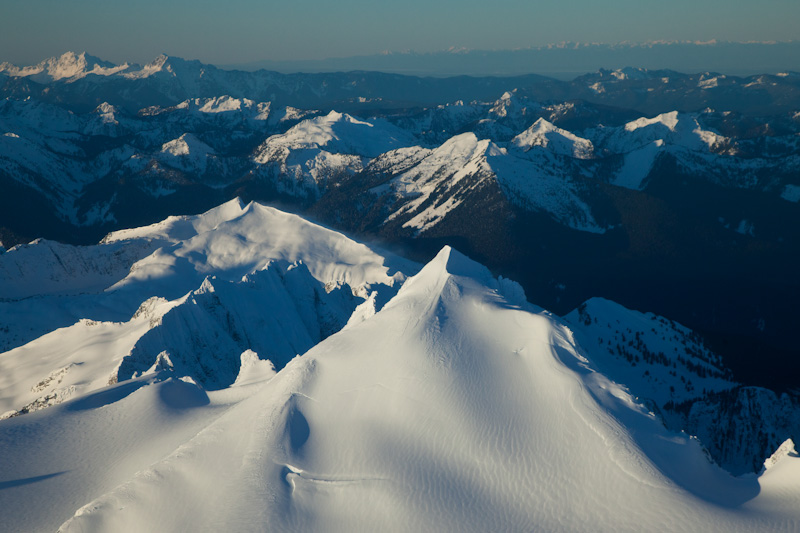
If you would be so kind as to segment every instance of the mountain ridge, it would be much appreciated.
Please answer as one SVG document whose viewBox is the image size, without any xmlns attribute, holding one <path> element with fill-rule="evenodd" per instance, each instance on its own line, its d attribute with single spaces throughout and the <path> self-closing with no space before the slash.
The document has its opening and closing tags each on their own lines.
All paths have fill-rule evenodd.
<svg viewBox="0 0 800 533">
<path fill-rule="evenodd" d="M 763 528 L 797 523 L 797 456 L 786 437 L 767 453 L 769 468 L 757 475 L 734 477 L 710 462 L 697 440 L 665 428 L 658 416 L 622 384 L 600 372 L 594 359 L 603 355 L 578 339 L 567 322 L 525 301 L 522 289 L 447 245 L 403 283 L 376 312 L 338 331 L 280 368 L 248 348 L 234 359 L 225 388 L 202 387 L 202 369 L 179 364 L 173 350 L 161 350 L 143 374 L 67 398 L 65 402 L 0 421 L 0 443 L 12 480 L 36 479 L 36 483 L 13 483 L 0 493 L 0 501 L 11 510 L 3 523 L 11 529 L 79 531 L 88 527 L 119 530 L 202 528 L 212 523 L 231 531 L 280 528 L 304 530 L 417 529 L 556 528 L 615 530 L 657 521 L 667 530 L 682 531 L 688 527 Z M 215 237 L 201 246 L 219 275 L 224 273 L 225 242 L 239 230 L 229 224 L 245 216 L 252 222 L 250 239 L 271 225 L 259 215 L 272 210 L 236 201 L 196 218 L 173 218 L 155 226 L 111 235 L 109 244 L 150 237 L 163 240 L 170 235 L 189 243 L 195 231 Z M 136 314 L 139 328 L 167 327 L 166 316 L 185 303 L 235 288 L 206 276 L 200 288 L 165 310 L 166 300 L 148 299 Z M 89 372 L 94 356 L 111 364 L 115 358 L 101 347 L 94 354 L 76 349 L 74 365 L 61 367 L 38 385 L 41 392 L 71 383 L 75 372 Z M 336 258 L 338 240 L 322 228 L 308 228 L 323 241 L 306 249 L 308 239 L 269 240 L 272 257 L 291 256 L 288 245 L 301 246 L 304 256 L 314 258 L 324 251 Z M 297 297 L 302 284 L 290 287 L 290 271 L 305 277 L 310 270 L 273 265 L 255 276 L 267 276 Z M 629 311 L 617 308 L 606 320 L 635 324 Z M 265 331 L 259 324 L 242 323 L 241 338 Z M 310 223 L 274 213 L 286 228 Z M 120 327 L 83 321 L 75 325 L 86 329 Z M 194 352 L 205 361 L 214 361 L 214 349 Z M 333 262 L 358 270 L 359 262 L 342 258 Z M 62 350 L 74 340 L 58 329 Z M 607 304 L 594 302 L 589 314 Z M 255 280 L 245 278 L 237 291 Z M 205 308 L 219 314 L 218 305 Z"/>
</svg>

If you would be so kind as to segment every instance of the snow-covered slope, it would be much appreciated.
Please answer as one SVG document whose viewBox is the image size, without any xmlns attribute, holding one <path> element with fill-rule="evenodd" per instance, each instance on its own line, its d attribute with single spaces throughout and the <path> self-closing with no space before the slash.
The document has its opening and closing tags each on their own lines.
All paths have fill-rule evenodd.
<svg viewBox="0 0 800 533">
<path fill-rule="evenodd" d="M 296 355 L 304 353 L 321 340 L 343 328 L 362 299 L 355 296 L 348 285 L 329 286 L 327 290 L 319 281 L 312 277 L 304 263 L 282 264 L 272 261 L 261 270 L 248 275 L 236 283 L 207 278 L 200 287 L 179 300 L 151 329 L 139 339 L 122 361 L 117 372 L 117 379 L 122 380 L 141 375 L 155 368 L 168 369 L 189 377 L 207 389 L 226 388 L 235 382 L 240 367 L 240 355 L 247 350 L 254 350 L 261 359 L 269 359 L 277 368 L 281 368 Z"/>
<path fill-rule="evenodd" d="M 591 158 L 593 154 L 593 146 L 590 140 L 579 137 L 565 130 L 558 128 L 541 117 L 529 128 L 512 139 L 512 144 L 525 151 L 529 151 L 534 147 L 541 147 L 549 150 L 556 154 L 569 156 L 581 159 Z"/>
<path fill-rule="evenodd" d="M 593 353 L 593 360 L 601 371 L 619 383 L 629 386 L 632 393 L 645 400 L 653 401 L 659 408 L 670 402 L 678 403 L 703 395 L 707 392 L 717 392 L 730 389 L 736 385 L 720 357 L 704 346 L 699 336 L 687 328 L 657 315 L 633 311 L 613 302 L 600 298 L 593 298 L 565 317 L 580 334 L 581 342 Z"/>
<path fill-rule="evenodd" d="M 123 72 L 129 68 L 127 64 L 117 65 L 84 53 L 66 52 L 60 56 L 47 59 L 36 65 L 22 68 L 6 63 L 0 64 L 0 72 L 4 73 L 9 76 L 28 78 L 40 83 L 48 83 L 61 80 L 72 81 L 91 75 L 108 76 Z"/>
<path fill-rule="evenodd" d="M 368 246 L 354 241 L 337 232 L 319 226 L 294 215 L 255 203 L 244 205 L 237 198 L 200 216 L 194 217 L 171 217 L 163 222 L 144 228 L 115 232 L 106 237 L 106 242 L 142 239 L 164 241 L 170 244 L 134 264 L 129 275 L 114 286 L 115 290 L 135 291 L 142 282 L 150 283 L 174 298 L 198 287 L 205 277 L 212 275 L 230 281 L 237 281 L 246 275 L 264 267 L 268 261 L 303 262 L 314 277 L 324 283 L 347 283 L 354 288 L 382 284 L 390 286 L 404 279 L 404 272 L 412 272 L 417 268 L 412 263 L 390 254 L 380 255 Z"/>
<path fill-rule="evenodd" d="M 781 394 L 759 387 L 744 387 L 733 379 L 723 360 L 704 345 L 700 336 L 681 325 L 658 315 L 633 311 L 605 299 L 593 298 L 566 316 L 578 339 L 602 372 L 616 382 L 627 387 L 629 391 L 661 416 L 667 426 L 697 436 L 712 458 L 725 469 L 736 474 L 757 473 L 761 468 L 764 459 L 786 439 L 800 435 L 800 398 L 795 394 Z"/>
<path fill-rule="evenodd" d="M 204 143 L 191 133 L 185 133 L 178 138 L 163 144 L 160 154 L 160 159 L 166 164 L 184 170 L 193 171 L 203 175 L 208 165 L 208 158 L 215 155 L 214 149 Z"/>
<path fill-rule="evenodd" d="M 487 139 L 479 140 L 474 133 L 465 133 L 454 137 L 434 150 L 400 150 L 386 154 L 375 161 L 374 173 L 396 175 L 390 181 L 370 190 L 375 195 L 392 194 L 396 201 L 386 221 L 403 220 L 403 227 L 412 229 L 418 234 L 428 230 L 440 222 L 453 210 L 463 203 L 469 204 L 469 194 L 480 194 L 485 187 L 497 186 L 510 202 L 530 210 L 543 212 L 566 226 L 585 231 L 601 233 L 606 230 L 596 222 L 588 205 L 580 198 L 575 185 L 553 160 L 548 164 L 518 156 Z M 546 152 L 542 157 L 552 159 L 552 153 Z"/>
<path fill-rule="evenodd" d="M 380 308 L 396 292 L 404 279 L 419 268 L 416 264 L 376 250 L 290 214 L 256 204 L 244 205 L 237 199 L 195 217 L 173 217 L 153 226 L 111 233 L 100 246 L 78 247 L 43 241 L 16 247 L 0 255 L 0 353 L 0 413 L 33 411 L 149 370 L 173 366 L 209 387 L 228 386 L 235 380 L 241 352 L 253 348 L 279 366 L 346 325 L 357 305 L 364 303 L 361 315 Z"/>
<path fill-rule="evenodd" d="M 619 127 L 594 129 L 587 132 L 597 150 L 610 154 L 622 154 L 623 161 L 621 167 L 615 172 L 611 182 L 622 187 L 638 190 L 646 187 L 648 178 L 659 156 L 667 153 L 676 157 L 698 174 L 702 174 L 702 167 L 713 167 L 721 158 L 714 153 L 726 151 L 732 142 L 723 136 L 702 126 L 699 121 L 700 116 L 696 114 L 679 113 L 674 111 L 651 118 L 642 117 Z"/>
<path fill-rule="evenodd" d="M 415 145 L 415 139 L 410 133 L 382 120 L 362 121 L 349 115 L 333 112 L 325 116 L 305 120 L 290 129 L 286 133 L 270 137 L 255 151 L 254 162 L 259 166 L 255 172 L 268 176 L 277 182 L 278 189 L 299 196 L 309 195 L 318 196 L 322 191 L 344 175 L 351 175 L 363 169 L 370 159 L 390 150 Z"/>
<path fill-rule="evenodd" d="M 152 242 L 146 241 L 82 247 L 78 247 L 47 240 L 36 240 L 29 244 L 16 246 L 0 257 L 0 300 L 16 300 L 50 294 L 78 294 L 84 292 L 98 292 L 115 283 L 127 275 L 132 264 L 153 252 L 155 248 Z"/>
<path fill-rule="evenodd" d="M 256 372 L 250 353 L 243 355 L 242 373 L 250 383 L 208 393 L 163 371 L 148 381 L 131 381 L 42 412 L 0 422 L 0 441 L 8 478 L 0 502 L 7 511 L 3 525 L 11 530 L 85 530 L 124 531 L 160 530 L 293 531 L 547 530 L 594 531 L 638 530 L 653 523 L 662 531 L 719 531 L 792 530 L 800 524 L 800 461 L 789 442 L 761 477 L 733 478 L 709 462 L 695 440 L 669 431 L 622 388 L 597 371 L 589 355 L 574 343 L 571 332 L 556 317 L 522 302 L 508 283 L 499 284 L 486 269 L 446 247 L 377 314 L 332 336 L 275 374 L 268 367 Z"/>
<path fill-rule="evenodd" d="M 207 128 L 212 127 L 243 128 L 260 131 L 269 126 L 288 120 L 297 120 L 314 111 L 297 110 L 292 108 L 286 108 L 274 109 L 270 102 L 258 102 L 245 98 L 236 98 L 226 95 L 216 97 L 188 99 L 173 106 L 164 107 L 156 106 L 144 109 L 140 113 L 145 117 L 152 117 L 169 124 L 179 125 L 185 128 Z"/>
<path fill-rule="evenodd" d="M 697 115 L 680 113 L 674 111 L 651 118 L 643 117 L 626 124 L 621 128 L 616 128 L 601 140 L 603 147 L 615 153 L 626 153 L 640 148 L 657 140 L 661 140 L 668 144 L 694 150 L 709 150 L 725 142 L 725 138 L 714 132 L 703 128 L 699 123 Z"/>
</svg>

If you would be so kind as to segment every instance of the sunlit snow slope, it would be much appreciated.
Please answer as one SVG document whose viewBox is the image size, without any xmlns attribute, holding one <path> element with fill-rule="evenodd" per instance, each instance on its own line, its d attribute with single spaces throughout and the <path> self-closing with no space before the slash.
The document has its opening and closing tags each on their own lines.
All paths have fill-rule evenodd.
<svg viewBox="0 0 800 533">
<path fill-rule="evenodd" d="M 570 331 L 554 317 L 521 301 L 519 289 L 511 282 L 498 283 L 486 269 L 446 247 L 377 314 L 332 336 L 275 374 L 268 369 L 254 371 L 252 358 L 242 357 L 250 384 L 208 393 L 182 381 L 125 382 L 99 395 L 0 423 L 1 452 L 8 463 L 0 503 L 12 511 L 6 525 L 20 530 L 54 529 L 62 521 L 61 531 L 356 531 L 385 530 L 414 531 L 584 531 L 791 530 L 800 526 L 800 461 L 789 443 L 762 477 L 733 478 L 707 461 L 696 441 L 668 431 L 624 391 L 599 373 L 574 343 Z M 120 439 L 111 428 L 119 422 L 137 445 L 98 447 L 102 439 Z M 171 418 L 175 428 L 166 432 L 161 421 Z"/>
<path fill-rule="evenodd" d="M 121 342 L 168 346 L 142 375 L 100 389 L 82 390 L 59 405 L 0 421 L 0 531 L 126 532 L 159 531 L 793 531 L 800 527 L 800 459 L 789 440 L 769 459 L 764 473 L 736 478 L 711 463 L 695 439 L 669 431 L 623 387 L 604 376 L 562 320 L 526 302 L 522 289 L 447 246 L 381 307 L 377 290 L 354 310 L 346 326 L 276 371 L 263 354 L 244 348 L 226 381 L 204 389 L 195 367 L 170 355 L 187 346 L 181 330 L 229 313 L 243 330 L 227 329 L 236 351 L 249 344 L 242 336 L 270 330 L 263 322 L 233 316 L 248 309 L 264 318 L 259 306 L 280 296 L 279 315 L 297 325 L 314 319 L 307 307 L 289 302 L 316 278 L 379 285 L 389 277 L 378 254 L 338 234 L 262 206 L 235 203 L 197 218 L 185 218 L 110 236 L 108 243 L 147 238 L 162 243 L 158 253 L 139 261 L 129 276 L 103 294 L 133 294 L 135 286 L 157 288 L 187 272 L 194 276 L 220 275 L 175 301 L 149 300 L 128 324 L 79 324 L 37 340 L 56 358 L 58 334 L 73 358 L 92 353 L 77 374 L 88 380 L 92 364 L 108 373 L 109 362 L 98 348 L 122 328 Z M 0 360 L 12 374 L 25 366 L 23 352 L 8 352 Z M 248 253 L 273 261 L 238 278 L 255 260 Z M 215 353 L 190 344 L 192 354 L 211 360 Z M 27 345 L 28 361 L 37 359 L 36 346 Z M 77 349 L 77 339 L 91 340 L 86 351 Z M 283 271 L 280 261 L 304 260 Z"/>
<path fill-rule="evenodd" d="M 78 247 L 43 241 L 16 247 L 0 256 L 0 419 L 46 408 L 120 381 L 168 367 L 210 389 L 225 388 L 236 379 L 242 351 L 253 349 L 279 367 L 347 324 L 358 305 L 361 315 L 372 313 L 396 293 L 405 275 L 417 272 L 418 265 L 372 248 L 291 214 L 253 203 L 244 205 L 237 198 L 203 214 L 190 217 L 173 217 L 151 226 L 112 233 L 98 246 Z"/>
</svg>

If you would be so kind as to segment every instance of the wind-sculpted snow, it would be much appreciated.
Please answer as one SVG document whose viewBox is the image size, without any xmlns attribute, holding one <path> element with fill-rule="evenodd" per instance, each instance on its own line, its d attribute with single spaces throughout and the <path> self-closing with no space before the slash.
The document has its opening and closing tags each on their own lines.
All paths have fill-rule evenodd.
<svg viewBox="0 0 800 533">
<path fill-rule="evenodd" d="M 132 264 L 153 252 L 157 246 L 152 242 L 107 243 L 94 246 L 78 247 L 47 240 L 38 240 L 26 245 L 18 245 L 0 256 L 0 300 L 17 300 L 50 294 L 62 294 L 62 295 L 99 292 L 122 279 L 127 275 Z"/>
<path fill-rule="evenodd" d="M 697 440 L 665 429 L 659 417 L 601 371 L 612 363 L 600 350 L 579 348 L 565 322 L 527 303 L 522 288 L 447 247 L 397 291 L 403 272 L 414 274 L 417 268 L 292 215 L 236 200 L 196 217 L 174 217 L 154 226 L 110 234 L 103 247 L 154 246 L 158 251 L 135 263 L 128 277 L 99 294 L 82 294 L 72 309 L 142 303 L 126 322 L 81 321 L 0 355 L 1 405 L 7 419 L 0 421 L 0 452 L 8 465 L 0 478 L 0 503 L 6 511 L 0 530 L 21 531 L 177 531 L 210 529 L 230 531 L 487 530 L 633 531 L 654 523 L 663 531 L 793 529 L 800 525 L 800 463 L 787 444 L 761 476 L 734 478 L 708 460 Z M 722 373 L 711 353 L 684 367 Z M 602 317 L 634 325 L 631 312 L 614 307 Z M 54 296 L 40 296 L 7 303 L 52 305 Z M 664 330 L 689 335 L 681 327 L 664 325 Z"/>
<path fill-rule="evenodd" d="M 114 286 L 114 290 L 131 291 L 144 281 L 157 286 L 172 298 L 176 298 L 199 286 L 205 276 L 215 275 L 219 278 L 234 281 L 262 267 L 271 259 L 289 262 L 301 261 L 307 266 L 313 277 L 325 283 L 344 282 L 355 288 L 371 284 L 391 285 L 404 279 L 403 273 L 415 271 L 414 264 L 392 255 L 384 257 L 363 244 L 351 240 L 340 233 L 315 225 L 297 216 L 255 203 L 244 205 L 236 199 L 197 217 L 176 217 L 146 228 L 112 233 L 107 241 L 138 238 L 162 239 L 175 244 L 158 250 L 153 254 L 134 264 L 129 275 Z"/>
<path fill-rule="evenodd" d="M 447 247 L 375 315 L 332 336 L 275 374 L 264 368 L 262 382 L 201 394 L 190 384 L 172 381 L 120 384 L 88 402 L 73 401 L 43 413 L 0 423 L 4 455 L 13 461 L 9 486 L 0 493 L 0 503 L 12 510 L 5 523 L 17 529 L 76 531 L 177 531 L 210 529 L 230 531 L 486 531 L 490 530 L 615 531 L 654 527 L 662 531 L 791 531 L 800 524 L 799 460 L 788 444 L 761 477 L 733 478 L 708 461 L 695 440 L 668 431 L 621 387 L 600 374 L 561 321 L 530 304 L 510 304 L 503 293 L 517 295 L 509 283 L 499 284 L 486 269 Z M 83 446 L 114 435 L 108 421 L 116 419 L 128 425 L 113 438 L 124 446 Z M 56 435 L 65 449 L 43 461 L 43 455 Z M 45 513 L 28 512 L 46 497 L 50 503 Z M 173 428 L 165 432 L 162 423 L 169 418 Z M 63 490 L 71 482 L 78 490 Z"/>
<path fill-rule="evenodd" d="M 119 380 L 130 379 L 154 369 L 168 369 L 182 376 L 188 376 L 205 388 L 213 390 L 225 388 L 233 384 L 240 370 L 240 355 L 250 348 L 280 369 L 296 355 L 304 353 L 324 338 L 344 327 L 360 300 L 347 285 L 333 287 L 328 293 L 322 284 L 311 276 L 304 264 L 281 265 L 271 261 L 264 269 L 246 276 L 238 283 L 206 279 L 198 290 L 193 291 L 162 316 L 157 324 L 139 339 L 122 361 L 117 374 Z"/>
<path fill-rule="evenodd" d="M 175 303 L 155 298 L 144 303 L 137 314 L 127 322 L 101 322 L 83 319 L 72 325 L 50 332 L 22 346 L 0 354 L 0 419 L 18 416 L 47 408 L 101 389 L 117 381 L 118 368 L 125 355 L 131 351 L 140 337 L 150 330 Z"/>
<path fill-rule="evenodd" d="M 252 348 L 279 367 L 346 325 L 357 305 L 369 298 L 374 313 L 397 291 L 406 274 L 417 272 L 418 265 L 389 254 L 380 253 L 343 235 L 308 222 L 298 217 L 256 204 L 244 205 L 237 199 L 196 217 L 173 217 L 153 226 L 111 233 L 100 246 L 78 247 L 43 241 L 11 249 L 0 256 L 0 358 L 0 414 L 15 415 L 42 409 L 114 382 L 163 368 L 177 368 L 208 388 L 228 387 L 238 375 L 240 353 Z"/>
</svg>

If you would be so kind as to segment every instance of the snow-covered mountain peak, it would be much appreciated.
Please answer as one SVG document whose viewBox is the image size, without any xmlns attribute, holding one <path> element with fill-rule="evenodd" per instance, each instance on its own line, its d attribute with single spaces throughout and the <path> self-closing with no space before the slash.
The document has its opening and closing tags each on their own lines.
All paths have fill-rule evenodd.
<svg viewBox="0 0 800 533">
<path fill-rule="evenodd" d="M 155 68 L 160 68 L 164 66 L 170 58 L 166 53 L 161 53 L 153 59 L 148 65 L 152 65 Z"/>
<path fill-rule="evenodd" d="M 83 52 L 79 54 L 69 51 L 60 56 L 48 58 L 36 65 L 21 68 L 5 63 L 0 66 L 0 70 L 10 76 L 27 77 L 37 82 L 48 83 L 62 80 L 73 81 L 83 78 L 91 74 L 102 76 L 109 76 L 125 70 L 129 67 L 127 64 L 117 65 L 100 59 Z"/>
<path fill-rule="evenodd" d="M 210 391 L 196 412 L 205 413 L 226 401 L 224 413 L 206 424 L 206 432 L 190 428 L 174 454 L 156 453 L 126 474 L 93 495 L 73 498 L 82 507 L 62 505 L 72 517 L 62 528 L 65 532 L 83 530 L 94 520 L 111 529 L 201 529 L 213 521 L 234 530 L 245 524 L 282 530 L 325 531 L 380 530 L 635 530 L 643 524 L 659 523 L 667 531 L 768 528 L 797 522 L 797 496 L 770 493 L 780 488 L 766 478 L 733 479 L 708 461 L 695 440 L 667 430 L 621 387 L 594 370 L 573 341 L 569 330 L 552 316 L 510 306 L 455 253 L 445 250 L 377 314 L 327 339 L 289 363 L 242 401 L 234 402 L 236 390 Z M 133 402 L 159 394 L 162 389 L 147 388 L 99 411 L 111 418 L 121 406 L 144 409 Z M 235 354 L 225 380 L 233 384 L 245 361 L 256 359 Z M 112 446 L 97 458 L 105 465 L 120 456 Z M 173 508 L 189 496 L 192 511 L 176 516 Z M 195 306 L 173 312 L 174 320 L 192 317 Z M 791 458 L 785 476 L 796 475 L 797 466 Z M 201 312 L 217 307 L 198 302 Z M 232 495 L 218 487 L 236 487 Z M 464 268 L 466 276 L 448 273 Z"/>
<path fill-rule="evenodd" d="M 275 123 L 283 119 L 286 114 L 272 118 L 272 106 L 270 102 L 258 102 L 245 98 L 237 98 L 227 95 L 213 97 L 187 99 L 174 106 L 165 107 L 155 106 L 141 110 L 139 115 L 156 117 L 161 117 L 170 124 L 179 124 L 185 128 L 205 129 L 209 124 L 215 128 L 244 128 L 261 129 L 265 126 L 267 121 Z"/>
<path fill-rule="evenodd" d="M 267 163 L 278 153 L 286 150 L 323 149 L 330 153 L 350 154 L 373 158 L 392 149 L 413 145 L 415 140 L 409 133 L 381 119 L 361 120 L 347 114 L 332 111 L 327 115 L 304 120 L 283 134 L 270 137 L 257 151 L 256 162 Z"/>
<path fill-rule="evenodd" d="M 253 161 L 259 165 L 255 172 L 273 177 L 281 176 L 278 182 L 279 190 L 298 196 L 317 197 L 327 188 L 346 176 L 352 175 L 366 167 L 371 160 L 387 152 L 417 144 L 416 138 L 410 133 L 382 119 L 361 120 L 346 114 L 332 111 L 327 115 L 304 120 L 284 133 L 271 136 L 255 150 Z"/>
<path fill-rule="evenodd" d="M 116 125 L 119 124 L 116 115 L 118 111 L 115 107 L 107 102 L 103 102 L 96 108 L 94 112 L 96 116 L 100 119 L 103 124 L 112 124 Z"/>
<path fill-rule="evenodd" d="M 0 413 L 9 405 L 15 415 L 40 409 L 40 413 L 0 421 L 6 479 L 37 481 L 5 484 L 3 525 L 10 531 L 176 531 L 208 529 L 314 531 L 596 531 L 635 531 L 654 523 L 663 531 L 795 530 L 800 522 L 798 487 L 800 461 L 788 443 L 773 467 L 760 476 L 732 477 L 708 460 L 697 440 L 665 427 L 651 410 L 598 367 L 587 339 L 552 314 L 509 300 L 487 269 L 447 246 L 404 285 L 382 308 L 361 309 L 362 319 L 342 330 L 343 322 L 367 292 L 387 287 L 362 287 L 356 298 L 348 286 L 327 284 L 338 272 L 366 269 L 388 281 L 390 257 L 302 219 L 258 204 L 233 201 L 197 217 L 177 217 L 139 234 L 168 236 L 182 230 L 182 238 L 132 267 L 128 294 L 119 287 L 56 304 L 94 310 L 139 297 L 139 311 L 128 321 L 80 320 L 4 355 L 0 383 Z M 189 280 L 191 288 L 173 300 L 152 298 L 141 303 L 161 280 L 178 292 Z M 645 319 L 640 328 L 660 341 L 660 326 Z M 30 317 L 38 300 L 28 298 L 15 308 Z"/>
<path fill-rule="evenodd" d="M 543 118 L 539 118 L 532 126 L 511 140 L 513 145 L 527 152 L 536 146 L 548 149 L 554 153 L 582 159 L 592 158 L 594 148 L 591 141 L 577 136 L 570 132 L 557 127 Z"/>
<path fill-rule="evenodd" d="M 235 111 L 240 111 L 245 107 L 250 107 L 254 105 L 254 101 L 244 98 L 238 99 L 226 95 L 220 97 L 205 99 L 201 102 L 200 99 L 195 100 L 198 107 L 198 111 L 202 113 L 215 113 Z"/>
<path fill-rule="evenodd" d="M 135 228 L 115 231 L 110 233 L 103 239 L 101 243 L 110 243 L 119 241 L 139 239 L 162 241 L 176 243 L 213 229 L 223 222 L 232 220 L 242 215 L 250 208 L 251 204 L 246 204 L 238 197 L 237 197 L 199 215 L 189 216 L 171 216 L 160 222 L 151 225 Z"/>
<path fill-rule="evenodd" d="M 489 116 L 495 119 L 509 121 L 514 124 L 524 119 L 529 112 L 531 108 L 535 108 L 539 105 L 527 101 L 527 99 L 520 97 L 516 89 L 512 91 L 507 91 L 496 101 L 489 111 Z"/>
<path fill-rule="evenodd" d="M 116 113 L 117 111 L 116 107 L 111 104 L 107 102 L 103 102 L 97 106 L 94 111 L 96 114 Z"/>
<path fill-rule="evenodd" d="M 533 210 L 546 212 L 560 222 L 581 230 L 601 233 L 605 231 L 595 220 L 588 205 L 579 198 L 568 179 L 562 173 L 551 171 L 552 161 L 534 161 L 497 145 L 488 139 L 480 139 L 471 131 L 451 138 L 440 146 L 430 151 L 414 153 L 411 163 L 400 161 L 400 170 L 391 181 L 372 190 L 379 194 L 391 189 L 399 204 L 386 220 L 410 216 L 402 225 L 420 232 L 427 231 L 460 205 L 469 194 L 494 190 L 503 194 L 514 204 Z M 546 151 L 546 159 L 554 157 Z"/>
<path fill-rule="evenodd" d="M 204 174 L 208 166 L 208 160 L 210 156 L 215 156 L 215 150 L 190 133 L 184 133 L 180 137 L 167 142 L 163 144 L 158 158 L 167 165 L 186 171 L 194 171 L 200 174 Z"/>
<path fill-rule="evenodd" d="M 425 197 L 446 181 L 447 187 L 453 187 L 461 178 L 482 170 L 489 171 L 485 156 L 503 153 L 501 148 L 488 139 L 479 140 L 473 132 L 467 132 L 451 138 L 440 146 L 430 152 L 415 166 L 393 180 L 392 185 L 397 193 L 402 196 L 411 197 L 419 196 L 415 203 L 423 202 Z"/>
<path fill-rule="evenodd" d="M 159 75 L 170 77 L 176 77 L 180 71 L 193 68 L 199 71 L 203 69 L 203 65 L 197 60 L 190 61 L 176 57 L 167 55 L 162 53 L 149 63 L 140 67 L 138 70 L 133 68 L 121 74 L 126 78 L 131 79 L 141 79 Z"/>
<path fill-rule="evenodd" d="M 663 113 L 653 118 L 641 117 L 624 125 L 625 131 L 631 132 L 640 129 L 654 126 L 666 128 L 668 131 L 675 132 L 679 119 L 679 113 L 676 111 L 672 111 L 667 113 Z"/>
<path fill-rule="evenodd" d="M 673 112 L 663 113 L 652 118 L 643 117 L 627 123 L 621 128 L 613 128 L 606 132 L 601 133 L 600 139 L 596 140 L 595 145 L 600 145 L 614 153 L 626 153 L 641 149 L 658 141 L 662 141 L 665 145 L 706 152 L 726 143 L 727 139 L 713 131 L 703 128 L 698 120 L 698 114 Z"/>
<path fill-rule="evenodd" d="M 447 281 L 454 276 L 475 281 L 493 288 L 498 286 L 495 279 L 487 268 L 449 246 L 444 246 L 431 261 L 426 264 L 418 274 L 407 280 L 396 296 L 387 306 L 402 305 L 402 301 L 413 294 L 419 297 L 429 299 L 435 293 L 441 294 Z"/>
<path fill-rule="evenodd" d="M 780 461 L 789 456 L 798 457 L 794 442 L 791 438 L 789 438 L 781 444 L 775 452 L 768 458 L 764 462 L 764 471 L 774 468 Z"/>
<path fill-rule="evenodd" d="M 177 157 L 182 156 L 192 156 L 203 157 L 215 153 L 211 147 L 204 143 L 191 133 L 184 133 L 178 138 L 163 144 L 161 150 L 162 154 L 166 154 Z"/>
<path fill-rule="evenodd" d="M 238 198 L 200 215 L 188 217 L 173 217 L 148 227 L 111 233 L 104 242 L 138 238 L 163 241 L 165 248 L 136 263 L 128 276 L 116 285 L 115 289 L 134 290 L 142 280 L 151 280 L 171 297 L 175 298 L 197 287 L 205 276 L 213 274 L 223 281 L 236 281 L 273 260 L 293 263 L 299 261 L 305 264 L 313 277 L 323 283 L 346 283 L 355 288 L 376 283 L 391 286 L 406 275 L 416 272 L 418 266 L 389 254 L 382 256 L 367 246 L 356 242 L 339 233 L 309 222 L 298 216 L 253 202 L 243 206 Z"/>
<path fill-rule="evenodd" d="M 641 80 L 650 79 L 651 76 L 648 70 L 644 68 L 624 67 L 624 68 L 612 70 L 609 74 L 618 80 Z"/>
<path fill-rule="evenodd" d="M 449 159 L 453 161 L 454 166 L 463 164 L 468 160 L 485 155 L 490 152 L 494 153 L 499 150 L 498 146 L 488 139 L 480 139 L 472 132 L 467 132 L 454 136 L 433 151 L 431 157 L 439 161 Z"/>
</svg>

